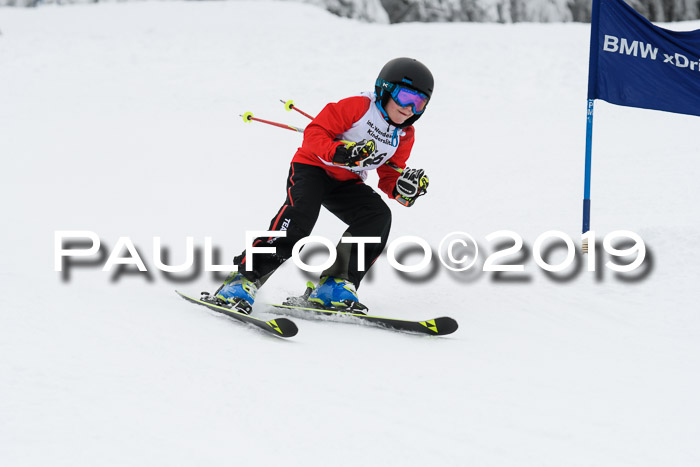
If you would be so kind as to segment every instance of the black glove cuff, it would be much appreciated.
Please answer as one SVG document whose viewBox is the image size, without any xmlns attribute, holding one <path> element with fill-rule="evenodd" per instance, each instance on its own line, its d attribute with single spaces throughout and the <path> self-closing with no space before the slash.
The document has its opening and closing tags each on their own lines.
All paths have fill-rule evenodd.
<svg viewBox="0 0 700 467">
<path fill-rule="evenodd" d="M 341 144 L 336 149 L 332 160 L 334 164 L 343 165 L 347 165 L 350 159 L 350 152 L 345 146 Z"/>
</svg>

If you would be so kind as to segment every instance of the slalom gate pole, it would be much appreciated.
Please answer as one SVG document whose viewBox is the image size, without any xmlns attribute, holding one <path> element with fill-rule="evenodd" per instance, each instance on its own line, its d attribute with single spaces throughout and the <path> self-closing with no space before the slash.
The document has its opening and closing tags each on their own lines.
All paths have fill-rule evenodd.
<svg viewBox="0 0 700 467">
<path fill-rule="evenodd" d="M 255 118 L 251 112 L 247 112 L 242 115 L 241 116 L 244 122 L 248 123 L 251 121 L 255 121 L 282 128 L 287 129 L 301 133 L 303 133 L 305 129 L 296 127 L 291 125 L 280 123 L 270 121 L 257 118 Z"/>
<path fill-rule="evenodd" d="M 285 110 L 289 111 L 294 110 L 300 113 L 310 119 L 313 120 L 314 117 L 308 114 L 297 108 L 294 104 L 293 100 L 283 101 L 285 100 L 281 100 L 279 101 L 285 104 Z"/>
<path fill-rule="evenodd" d="M 590 209 L 591 201 L 590 197 L 591 185 L 592 142 L 593 123 L 594 103 L 594 99 L 588 99 L 587 112 L 586 142 L 585 163 L 584 195 L 583 204 L 583 212 L 582 233 L 584 234 L 590 230 Z M 588 253 L 588 239 L 584 239 L 582 243 L 582 253 Z"/>
</svg>

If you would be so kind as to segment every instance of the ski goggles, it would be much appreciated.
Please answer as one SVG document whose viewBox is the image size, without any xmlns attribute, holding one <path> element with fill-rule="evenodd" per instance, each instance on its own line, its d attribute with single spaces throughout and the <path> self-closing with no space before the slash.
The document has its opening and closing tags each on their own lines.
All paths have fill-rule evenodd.
<svg viewBox="0 0 700 467">
<path fill-rule="evenodd" d="M 389 83 L 383 80 L 382 81 L 381 86 L 388 91 L 390 91 L 392 99 L 401 107 L 406 107 L 411 106 L 414 114 L 422 114 L 424 111 L 430 98 L 425 94 L 419 91 L 393 83 Z"/>
</svg>

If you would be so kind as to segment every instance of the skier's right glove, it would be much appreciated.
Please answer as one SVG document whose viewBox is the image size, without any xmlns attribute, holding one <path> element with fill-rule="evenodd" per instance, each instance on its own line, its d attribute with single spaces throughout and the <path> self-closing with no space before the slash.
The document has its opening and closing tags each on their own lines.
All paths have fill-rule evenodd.
<svg viewBox="0 0 700 467">
<path fill-rule="evenodd" d="M 367 141 L 363 140 L 358 143 L 352 142 L 347 142 L 337 147 L 332 160 L 335 165 L 340 165 L 350 167 L 365 167 L 373 162 L 374 154 L 375 156 L 376 146 L 374 140 Z"/>
<path fill-rule="evenodd" d="M 398 202 L 407 207 L 411 207 L 419 197 L 427 193 L 427 189 L 429 184 L 429 180 L 423 169 L 411 169 L 406 167 L 397 180 L 393 193 L 394 197 Z"/>
</svg>

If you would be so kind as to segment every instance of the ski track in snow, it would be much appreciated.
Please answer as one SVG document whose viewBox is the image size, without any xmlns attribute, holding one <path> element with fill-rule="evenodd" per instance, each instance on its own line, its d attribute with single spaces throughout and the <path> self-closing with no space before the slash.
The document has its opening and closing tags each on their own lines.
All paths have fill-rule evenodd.
<svg viewBox="0 0 700 467">
<path fill-rule="evenodd" d="M 208 273 L 180 284 L 167 280 L 154 267 L 152 238 L 160 235 L 175 265 L 185 260 L 184 237 L 212 237 L 223 263 L 243 248 L 245 230 L 264 229 L 282 201 L 288 162 L 302 138 L 296 133 L 241 121 L 239 114 L 251 110 L 259 117 L 305 126 L 304 116 L 284 112 L 278 99 L 294 99 L 300 109 L 316 114 L 326 103 L 370 89 L 378 69 L 391 58 L 407 55 L 422 59 L 437 77 L 434 98 L 420 122 L 410 166 L 425 168 L 431 179 L 430 193 L 409 210 L 393 203 L 392 240 L 403 235 L 420 235 L 436 248 L 444 234 L 467 230 L 488 253 L 487 234 L 504 228 L 520 233 L 529 249 L 545 230 L 562 230 L 578 243 L 583 179 L 588 38 L 588 25 L 365 24 L 335 17 L 312 6 L 282 2 L 151 2 L 1 10 L 0 18 L 0 151 L 3 163 L 0 274 L 0 462 L 4 465 L 341 465 L 698 466 L 700 335 L 697 238 L 700 233 L 697 118 L 596 103 L 593 157 L 592 226 L 600 235 L 622 228 L 640 233 L 649 248 L 651 269 L 645 280 L 624 282 L 607 269 L 599 280 L 584 268 L 564 283 L 551 280 L 526 256 L 524 281 L 496 281 L 491 273 L 453 274 L 440 265 L 421 280 L 407 280 L 380 258 L 359 293 L 373 314 L 418 319 L 449 315 L 459 320 L 460 330 L 445 338 L 425 338 L 363 326 L 293 317 L 301 332 L 285 342 L 179 299 L 172 289 L 196 293 L 219 285 Z M 69 282 L 53 271 L 53 237 L 56 230 L 92 230 L 110 250 L 122 235 L 132 238 L 151 273 L 114 276 L 97 266 L 72 269 Z M 265 304 L 302 292 L 306 278 L 290 261 L 260 290 L 255 314 L 268 319 L 277 314 Z M 345 227 L 324 211 L 314 233 L 336 239 Z M 697 21 L 676 27 L 700 28 Z"/>
</svg>

